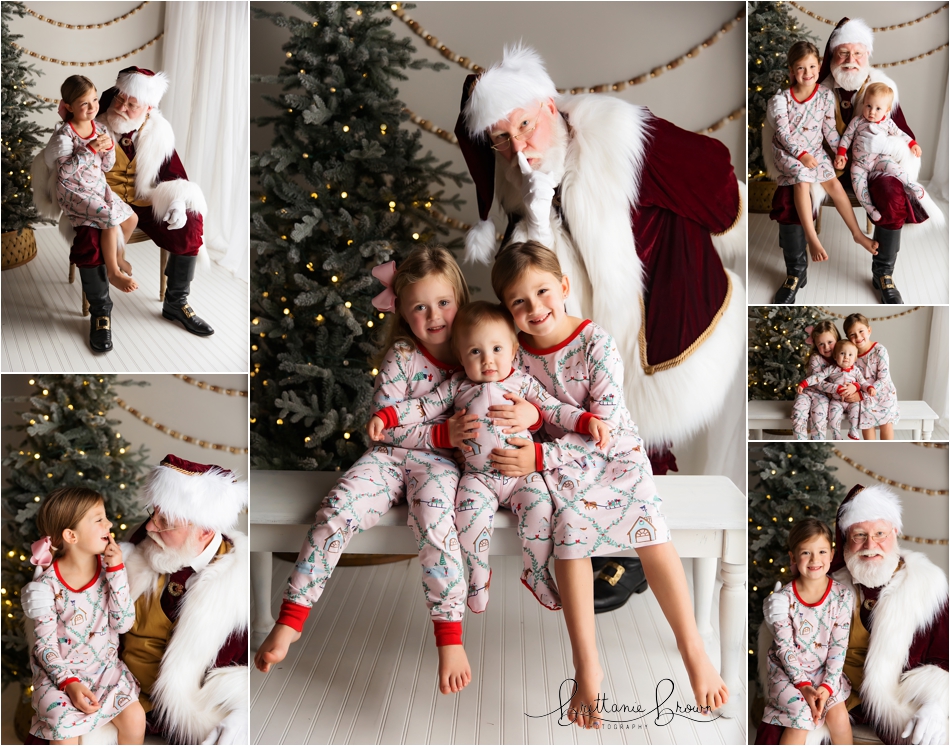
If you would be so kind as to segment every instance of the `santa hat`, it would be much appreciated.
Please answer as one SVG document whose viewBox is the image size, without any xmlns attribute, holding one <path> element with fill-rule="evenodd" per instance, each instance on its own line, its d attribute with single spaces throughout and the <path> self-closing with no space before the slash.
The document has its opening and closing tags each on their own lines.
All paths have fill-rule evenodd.
<svg viewBox="0 0 950 746">
<path fill-rule="evenodd" d="M 832 572 L 845 566 L 844 553 L 848 529 L 855 524 L 867 521 L 883 520 L 893 525 L 899 534 L 902 530 L 901 505 L 898 495 L 883 485 L 876 485 L 866 488 L 861 485 L 855 485 L 838 508 L 836 519 L 835 534 L 836 548 L 831 568 Z"/>
<path fill-rule="evenodd" d="M 477 75 L 468 75 L 464 83 L 459 117 L 455 129 L 455 134 L 475 185 L 480 221 L 466 236 L 465 260 L 487 263 L 496 250 L 495 226 L 488 218 L 493 201 L 495 172 L 495 156 L 485 131 L 490 125 L 506 118 L 514 109 L 523 108 L 559 96 L 538 52 L 520 43 L 505 48 L 502 62 Z"/>
<path fill-rule="evenodd" d="M 835 48 L 843 44 L 851 44 L 856 43 L 865 45 L 869 59 L 873 52 L 873 31 L 863 19 L 851 19 L 845 17 L 840 20 L 830 36 L 826 45 L 819 76 L 819 81 L 824 81 L 831 73 L 831 62 Z"/>
<path fill-rule="evenodd" d="M 163 72 L 157 72 L 133 66 L 121 70 L 118 75 L 115 88 L 130 98 L 134 98 L 141 104 L 156 108 L 167 90 L 169 83 L 167 75 Z"/>
<path fill-rule="evenodd" d="M 168 454 L 149 474 L 146 482 L 145 493 L 148 504 L 160 510 L 170 523 L 190 523 L 202 529 L 211 529 L 219 533 L 227 532 L 236 525 L 240 512 L 246 507 L 248 500 L 248 487 L 246 481 L 238 481 L 234 473 L 216 465 L 201 464 L 185 460 Z"/>
</svg>

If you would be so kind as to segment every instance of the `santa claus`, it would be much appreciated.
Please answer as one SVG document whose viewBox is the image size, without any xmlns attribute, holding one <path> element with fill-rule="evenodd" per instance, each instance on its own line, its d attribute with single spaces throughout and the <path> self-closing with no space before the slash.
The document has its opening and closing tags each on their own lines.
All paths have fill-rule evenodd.
<svg viewBox="0 0 950 746">
<path fill-rule="evenodd" d="M 865 90 L 870 83 L 884 83 L 894 91 L 893 106 L 890 115 L 896 125 L 913 140 L 914 136 L 903 115 L 897 84 L 880 69 L 871 68 L 870 59 L 873 53 L 873 31 L 862 19 L 842 18 L 828 39 L 819 77 L 823 85 L 833 90 L 836 102 L 836 127 L 840 136 L 855 116 L 861 116 Z M 928 195 L 919 200 L 906 190 L 897 178 L 883 173 L 872 173 L 868 186 L 872 203 L 882 216 L 875 223 L 874 240 L 878 241 L 878 253 L 873 256 L 871 270 L 873 287 L 880 291 L 882 304 L 902 304 L 903 300 L 894 282 L 894 274 L 903 225 L 921 223 L 932 217 L 943 223 L 943 214 Z M 786 281 L 774 296 L 773 303 L 793 304 L 798 290 L 806 284 L 808 263 L 805 237 L 795 208 L 792 187 L 776 188 L 770 217 L 779 223 L 779 244 L 783 252 L 787 274 Z M 874 153 L 886 153 L 899 163 L 912 181 L 916 182 L 922 161 L 899 138 L 881 134 L 864 140 L 864 149 Z M 847 155 L 848 162 L 840 176 L 846 191 L 852 192 L 850 171 L 851 155 L 851 149 Z M 774 174 L 770 147 L 762 149 L 767 169 Z M 774 122 L 769 122 L 762 140 L 768 143 L 774 130 Z M 813 190 L 812 200 L 816 213 L 823 195 Z"/>
<path fill-rule="evenodd" d="M 105 126 L 115 145 L 116 163 L 106 174 L 106 180 L 113 193 L 129 205 L 138 217 L 138 227 L 158 246 L 169 253 L 166 269 L 167 285 L 162 310 L 163 318 L 183 325 L 188 332 L 201 336 L 214 334 L 213 327 L 196 315 L 188 300 L 199 252 L 203 244 L 203 217 L 208 207 L 201 188 L 189 180 L 175 148 L 175 137 L 170 125 L 157 107 L 169 85 L 166 74 L 131 66 L 120 71 L 115 86 L 102 93 L 98 123 Z M 61 230 L 71 242 L 70 262 L 78 267 L 91 318 L 90 345 L 95 352 L 112 350 L 111 315 L 113 305 L 101 250 L 99 229 L 87 226 L 73 228 L 61 220 Z M 38 188 L 35 194 L 38 208 L 46 215 L 60 216 L 54 188 L 49 195 Z M 33 181 L 38 184 L 49 184 L 49 165 L 43 157 L 34 160 Z M 68 153 L 49 152 L 50 159 Z M 55 138 L 47 150 L 56 146 Z"/>
<path fill-rule="evenodd" d="M 900 547 L 898 539 L 902 527 L 900 502 L 896 494 L 882 485 L 865 488 L 857 484 L 842 503 L 837 511 L 835 553 L 831 566 L 833 578 L 853 590 L 855 602 L 844 669 L 853 689 L 846 704 L 853 724 L 872 726 L 883 743 L 947 744 L 950 709 L 950 675 L 948 671 L 948 584 L 946 574 L 923 554 Z M 789 617 L 788 596 L 772 593 L 764 603 L 765 618 L 759 637 L 760 662 L 765 660 L 776 622 Z M 755 743 L 779 744 L 783 727 L 763 722 L 759 727 Z M 825 726 L 810 732 L 808 743 L 818 743 L 829 735 Z"/>
<path fill-rule="evenodd" d="M 247 537 L 234 529 L 240 513 L 247 505 L 247 483 L 219 466 L 194 463 L 169 454 L 149 475 L 145 489 L 151 517 L 122 547 L 137 618 L 131 630 L 121 637 L 120 656 L 141 685 L 141 701 L 147 713 L 147 732 L 157 734 L 173 743 L 248 744 L 248 579 L 249 566 Z M 54 603 L 49 586 L 30 582 L 22 591 L 23 612 L 31 619 L 48 612 Z"/>
</svg>

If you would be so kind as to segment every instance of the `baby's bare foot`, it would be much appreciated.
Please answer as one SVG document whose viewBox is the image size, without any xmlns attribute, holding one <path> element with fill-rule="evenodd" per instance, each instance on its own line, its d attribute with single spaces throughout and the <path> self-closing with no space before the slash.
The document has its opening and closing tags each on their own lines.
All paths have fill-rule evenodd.
<svg viewBox="0 0 950 746">
<path fill-rule="evenodd" d="M 866 250 L 873 255 L 877 255 L 879 246 L 878 242 L 859 231 L 853 234 L 854 241 L 860 245 Z"/>
<path fill-rule="evenodd" d="M 698 707 L 707 707 L 713 710 L 717 709 L 727 702 L 729 697 L 728 689 L 716 669 L 712 664 L 701 641 L 697 642 L 680 650 L 683 662 L 686 668 Z"/>
<path fill-rule="evenodd" d="M 278 623 L 272 629 L 256 653 L 254 659 L 255 665 L 260 671 L 267 673 L 272 665 L 281 662 L 286 656 L 290 645 L 301 637 L 301 633 L 286 625 Z"/>
<path fill-rule="evenodd" d="M 603 679 L 603 672 L 598 662 L 591 665 L 575 665 L 575 674 L 576 688 L 571 700 L 566 715 L 568 720 L 585 729 L 602 727 L 602 720 L 597 708 L 600 686 Z"/>
<path fill-rule="evenodd" d="M 828 260 L 828 256 L 820 242 L 817 241 L 813 243 L 809 243 L 809 247 L 811 259 L 814 262 L 820 262 Z"/>
<path fill-rule="evenodd" d="M 457 693 L 471 682 L 471 669 L 463 645 L 446 645 L 438 647 L 439 659 L 439 687 L 442 694 Z"/>
<path fill-rule="evenodd" d="M 112 285 L 126 293 L 136 290 L 139 287 L 133 278 L 119 271 L 107 271 L 109 281 Z"/>
</svg>

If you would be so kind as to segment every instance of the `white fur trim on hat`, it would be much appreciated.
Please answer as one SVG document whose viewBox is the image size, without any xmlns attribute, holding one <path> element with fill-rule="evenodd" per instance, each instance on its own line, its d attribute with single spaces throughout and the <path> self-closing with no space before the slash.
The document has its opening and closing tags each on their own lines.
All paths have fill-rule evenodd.
<svg viewBox="0 0 950 746">
<path fill-rule="evenodd" d="M 464 261 L 471 264 L 477 263 L 488 264 L 494 255 L 497 247 L 495 225 L 491 220 L 481 220 L 465 236 L 465 250 Z"/>
<path fill-rule="evenodd" d="M 881 484 L 865 488 L 855 495 L 850 502 L 842 506 L 838 519 L 838 527 L 844 534 L 852 526 L 860 522 L 882 520 L 887 521 L 897 529 L 898 533 L 902 531 L 901 508 L 900 499 L 896 493 Z"/>
<path fill-rule="evenodd" d="M 199 474 L 187 474 L 168 466 L 158 466 L 153 468 L 148 476 L 145 491 L 147 503 L 160 509 L 170 523 L 188 522 L 202 529 L 210 529 L 223 534 L 236 526 L 239 515 L 248 503 L 248 486 L 246 481 L 236 481 L 235 475 L 218 467 Z"/>
<path fill-rule="evenodd" d="M 857 43 L 865 46 L 869 57 L 873 54 L 873 31 L 863 19 L 851 19 L 841 27 L 833 32 L 829 41 L 829 46 L 832 51 L 838 46 L 845 44 L 852 44 Z"/>
<path fill-rule="evenodd" d="M 129 98 L 135 98 L 139 103 L 153 107 L 158 107 L 159 103 L 167 90 L 169 84 L 169 80 L 166 74 L 160 71 L 153 75 L 149 75 L 132 71 L 134 72 L 120 73 L 117 78 L 116 87 Z"/>
<path fill-rule="evenodd" d="M 471 137 L 476 138 L 495 122 L 506 119 L 513 110 L 528 107 L 558 96 L 556 87 L 546 71 L 543 61 L 535 50 L 520 43 L 505 48 L 502 62 L 491 67 L 479 77 L 464 110 L 466 127 Z"/>
</svg>

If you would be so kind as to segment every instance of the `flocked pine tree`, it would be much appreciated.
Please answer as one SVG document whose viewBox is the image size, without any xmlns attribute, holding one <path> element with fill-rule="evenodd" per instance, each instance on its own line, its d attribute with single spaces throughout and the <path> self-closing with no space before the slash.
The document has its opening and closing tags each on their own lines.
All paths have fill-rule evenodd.
<svg viewBox="0 0 950 746">
<path fill-rule="evenodd" d="M 2 77 L 0 83 L 2 94 L 2 107 L 0 121 L 0 136 L 2 144 L 2 232 L 19 231 L 40 220 L 33 202 L 30 175 L 33 153 L 45 144 L 44 136 L 51 131 L 31 121 L 31 113 L 52 108 L 28 92 L 34 85 L 33 76 L 43 74 L 32 65 L 25 62 L 22 51 L 13 46 L 13 42 L 21 36 L 10 32 L 9 23 L 13 16 L 25 16 L 26 10 L 21 2 L 2 2 Z"/>
<path fill-rule="evenodd" d="M 748 89 L 747 93 L 748 123 L 748 158 L 749 180 L 767 179 L 762 153 L 761 135 L 765 120 L 768 100 L 782 89 L 789 85 L 786 57 L 787 52 L 793 43 L 800 40 L 816 41 L 814 35 L 792 14 L 790 5 L 786 2 L 771 2 L 753 1 L 749 3 L 748 28 Z"/>
<path fill-rule="evenodd" d="M 279 112 L 257 122 L 273 125 L 274 139 L 270 150 L 252 157 L 252 172 L 261 189 L 252 196 L 252 245 L 257 253 L 252 279 L 251 355 L 252 365 L 251 442 L 254 468 L 321 469 L 348 467 L 364 450 L 368 442 L 362 428 L 369 417 L 374 370 L 372 362 L 386 318 L 372 307 L 371 298 L 383 289 L 370 273 L 373 267 L 393 259 L 398 263 L 419 242 L 434 243 L 449 232 L 433 213 L 462 204 L 457 195 L 447 197 L 432 188 L 448 179 L 459 185 L 468 180 L 421 151 L 420 132 L 403 128 L 408 119 L 393 82 L 405 78 L 405 69 L 443 69 L 445 65 L 412 58 L 414 49 L 407 39 L 398 39 L 388 28 L 392 18 L 387 2 L 299 2 L 306 20 L 255 9 L 255 14 L 289 30 L 291 39 L 283 46 L 287 58 L 278 76 L 255 78 L 255 82 L 280 84 L 284 93 L 267 99 Z"/>
<path fill-rule="evenodd" d="M 805 376 L 807 360 L 812 348 L 810 341 L 810 331 L 816 322 L 829 317 L 820 308 L 804 306 L 749 306 L 748 381 L 749 400 L 792 400 L 795 395 L 795 387 Z"/>
<path fill-rule="evenodd" d="M 820 443 L 786 443 L 750 447 L 749 535 L 749 617 L 750 651 L 755 651 L 758 629 L 762 619 L 762 602 L 772 591 L 776 582 L 788 583 L 792 578 L 786 545 L 788 533 L 796 521 L 810 516 L 823 521 L 833 530 L 837 506 L 847 493 L 844 487 L 832 474 L 837 468 L 826 464 L 832 453 L 832 445 Z M 753 652 L 750 656 L 749 676 L 756 681 L 757 655 Z"/>
<path fill-rule="evenodd" d="M 19 603 L 19 591 L 32 577 L 34 568 L 29 564 L 31 544 L 41 538 L 34 520 L 42 499 L 55 488 L 77 486 L 94 489 L 104 496 L 107 515 L 114 524 L 113 531 L 119 539 L 129 529 L 135 528 L 144 516 L 136 495 L 142 482 L 147 454 L 143 445 L 136 450 L 114 428 L 118 421 L 107 417 L 116 397 L 115 375 L 95 375 L 37 375 L 30 380 L 36 390 L 28 397 L 3 399 L 24 403 L 28 408 L 20 414 L 25 423 L 14 428 L 25 431 L 26 437 L 17 448 L 9 447 L 2 464 L 11 471 L 1 497 L 4 526 L 2 541 L 2 593 L 3 685 L 18 680 L 29 687 L 31 678 L 28 649 L 24 635 L 24 616 Z"/>
</svg>

